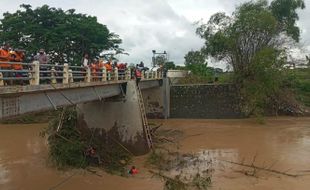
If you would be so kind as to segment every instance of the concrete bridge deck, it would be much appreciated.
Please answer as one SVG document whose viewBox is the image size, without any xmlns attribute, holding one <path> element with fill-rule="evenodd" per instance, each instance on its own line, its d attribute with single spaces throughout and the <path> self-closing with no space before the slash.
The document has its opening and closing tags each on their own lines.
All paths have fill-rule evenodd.
<svg viewBox="0 0 310 190">
<path fill-rule="evenodd" d="M 107 71 L 105 67 L 98 69 L 94 72 L 90 67 L 72 66 L 67 64 L 61 65 L 55 65 L 47 64 L 41 65 L 36 61 L 32 63 L 18 63 L 24 66 L 22 70 L 7 69 L 5 70 L 0 69 L 0 119 L 28 113 L 56 109 L 63 106 L 74 105 L 98 100 L 100 101 L 106 98 L 120 95 L 125 93 L 127 83 L 132 80 L 132 73 L 130 69 L 120 70 L 115 68 L 111 71 Z M 161 83 L 162 73 L 152 71 L 142 72 L 140 86 L 141 90 L 160 86 Z M 13 65 L 17 63 L 9 63 Z M 41 67 L 45 67 L 42 71 Z"/>
<path fill-rule="evenodd" d="M 0 119 L 19 115 L 29 113 L 55 109 L 65 106 L 74 105 L 94 101 L 98 101 L 115 96 L 122 95 L 125 91 L 128 80 L 119 80 L 115 81 L 79 83 L 59 84 L 26 85 L 28 86 L 6 86 L 0 88 Z M 145 79 L 140 82 L 140 89 L 145 89 L 157 87 L 161 86 L 161 79 Z"/>
</svg>

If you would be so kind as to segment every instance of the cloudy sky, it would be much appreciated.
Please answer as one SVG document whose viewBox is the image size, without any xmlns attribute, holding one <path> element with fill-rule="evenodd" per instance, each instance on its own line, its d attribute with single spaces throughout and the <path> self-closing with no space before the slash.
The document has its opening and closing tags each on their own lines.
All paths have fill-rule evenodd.
<svg viewBox="0 0 310 190">
<path fill-rule="evenodd" d="M 153 48 L 162 53 L 165 49 L 169 54 L 170 60 L 178 64 L 184 64 L 184 55 L 191 50 L 198 50 L 204 42 L 195 35 L 195 27 L 194 22 L 202 19 L 206 21 L 213 14 L 220 11 L 224 11 L 231 14 L 235 7 L 246 0 L 154 0 L 150 1 L 146 0 L 50 0 L 0 0 L 0 18 L 5 11 L 12 12 L 17 10 L 22 3 L 29 4 L 36 7 L 46 4 L 55 7 L 67 10 L 73 8 L 79 12 L 97 16 L 99 22 L 107 25 L 110 30 L 120 35 L 123 41 L 122 47 L 131 55 L 120 57 L 122 61 L 137 63 L 141 60 L 150 65 Z M 301 44 L 306 47 L 310 45 L 310 23 L 306 20 L 310 15 L 310 0 L 305 0 L 306 4 L 309 8 L 300 12 L 300 20 L 298 23 L 302 30 L 302 37 Z"/>
</svg>

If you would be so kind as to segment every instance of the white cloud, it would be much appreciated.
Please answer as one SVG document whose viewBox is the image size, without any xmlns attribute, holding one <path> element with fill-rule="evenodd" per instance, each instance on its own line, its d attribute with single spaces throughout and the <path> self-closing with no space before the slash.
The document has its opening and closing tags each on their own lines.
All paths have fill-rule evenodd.
<svg viewBox="0 0 310 190">
<path fill-rule="evenodd" d="M 142 59 L 146 63 L 150 63 L 153 49 L 160 51 L 166 50 L 169 54 L 170 59 L 181 65 L 184 61 L 184 55 L 191 49 L 197 50 L 202 46 L 203 40 L 199 39 L 195 34 L 195 27 L 192 22 L 202 19 L 207 20 L 213 14 L 220 11 L 224 11 L 230 13 L 234 10 L 235 6 L 246 0 L 155 0 L 151 1 L 141 0 L 115 0 L 111 1 L 105 0 L 16 0 L 0 0 L 0 15 L 7 11 L 12 12 L 17 10 L 19 5 L 23 3 L 30 4 L 35 7 L 45 4 L 55 7 L 65 9 L 69 9 L 74 8 L 79 12 L 97 16 L 98 21 L 108 26 L 111 31 L 119 34 L 123 41 L 122 46 L 131 56 L 122 56 L 121 59 L 127 62 L 139 63 Z M 302 35 L 302 41 L 306 46 L 310 46 L 310 38 L 307 31 L 310 31 L 310 23 L 306 21 L 310 13 L 310 8 L 305 11 L 300 12 L 300 20 L 299 24 L 303 30 Z M 310 5 L 310 0 L 306 0 L 306 3 Z"/>
</svg>

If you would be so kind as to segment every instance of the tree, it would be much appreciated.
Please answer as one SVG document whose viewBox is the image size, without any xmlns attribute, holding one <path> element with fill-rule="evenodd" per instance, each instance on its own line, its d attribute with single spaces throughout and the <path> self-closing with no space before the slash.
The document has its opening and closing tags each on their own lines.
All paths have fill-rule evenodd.
<svg viewBox="0 0 310 190">
<path fill-rule="evenodd" d="M 247 2 L 239 6 L 231 16 L 228 16 L 224 13 L 217 13 L 213 15 L 207 23 L 199 26 L 196 31 L 199 36 L 205 40 L 205 45 L 200 52 L 206 56 L 210 56 L 221 61 L 225 61 L 233 67 L 235 81 L 239 88 L 244 101 L 243 106 L 248 114 L 262 114 L 267 105 L 279 95 L 285 86 L 284 81 L 278 76 L 284 77 L 285 70 L 283 66 L 286 62 L 286 52 L 284 45 L 288 38 L 291 38 L 298 43 L 300 32 L 296 24 L 298 17 L 297 10 L 306 8 L 303 0 L 273 0 L 269 5 L 267 0 L 260 0 Z"/>
<path fill-rule="evenodd" d="M 169 61 L 165 63 L 165 66 L 167 70 L 172 70 L 176 68 L 176 66 L 173 61 Z"/>
<path fill-rule="evenodd" d="M 207 58 L 205 54 L 203 52 L 199 51 L 190 51 L 185 55 L 184 60 L 185 58 L 185 64 L 186 66 L 194 64 L 206 64 L 206 58 Z"/>
<path fill-rule="evenodd" d="M 192 76 L 190 81 L 196 81 L 200 83 L 203 82 L 208 82 L 212 81 L 213 75 L 213 73 L 209 66 L 208 68 L 206 57 L 207 59 L 207 56 L 201 51 L 190 51 L 185 55 L 184 60 L 185 58 L 185 68 L 191 71 L 192 75 L 195 75 L 193 76 Z M 192 79 L 192 78 L 196 78 L 194 79 Z"/>
<path fill-rule="evenodd" d="M 66 11 L 45 5 L 34 9 L 29 5 L 23 4 L 19 7 L 23 8 L 13 13 L 4 13 L 0 26 L 0 41 L 4 41 L 9 43 L 14 47 L 25 49 L 29 53 L 36 53 L 40 48 L 44 48 L 48 54 L 50 54 L 53 62 L 66 63 L 79 63 L 84 52 L 90 53 L 92 56 L 97 55 L 104 50 L 114 49 L 112 50 L 123 51 L 119 46 L 121 40 L 117 34 L 111 33 L 105 25 L 98 23 L 97 18 L 93 16 L 77 13 L 76 14 L 73 8 Z"/>
<path fill-rule="evenodd" d="M 155 57 L 155 66 L 161 66 L 162 64 L 162 66 L 167 62 L 167 58 L 166 55 L 158 55 L 156 56 Z"/>
</svg>

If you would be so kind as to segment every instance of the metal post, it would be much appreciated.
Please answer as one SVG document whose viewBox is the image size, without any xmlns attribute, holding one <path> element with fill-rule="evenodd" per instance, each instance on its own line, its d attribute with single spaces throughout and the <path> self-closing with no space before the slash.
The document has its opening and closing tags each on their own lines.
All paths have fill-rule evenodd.
<svg viewBox="0 0 310 190">
<path fill-rule="evenodd" d="M 102 81 L 107 81 L 107 72 L 106 67 L 103 67 L 102 70 Z"/>
<path fill-rule="evenodd" d="M 65 62 L 63 69 L 63 84 L 68 84 L 69 82 L 69 65 L 66 63 Z"/>
<path fill-rule="evenodd" d="M 32 73 L 30 74 L 31 78 L 29 82 L 31 86 L 32 85 L 39 85 L 40 81 L 40 66 L 38 61 L 34 61 L 32 65 L 32 70 L 31 68 Z"/>
</svg>

